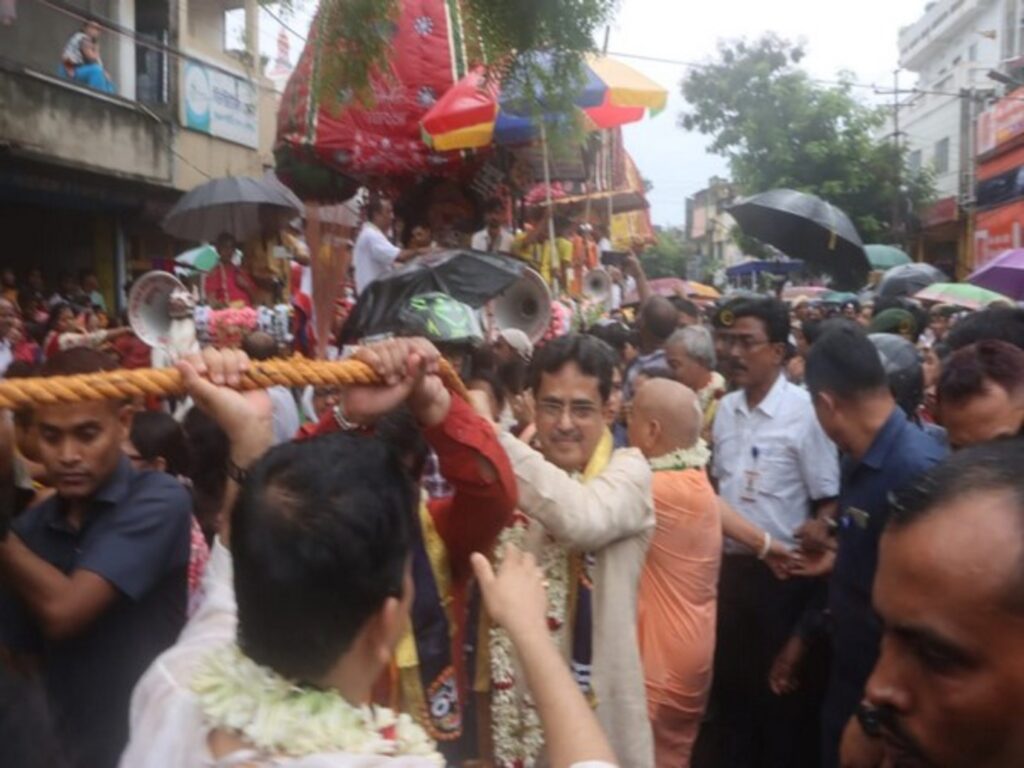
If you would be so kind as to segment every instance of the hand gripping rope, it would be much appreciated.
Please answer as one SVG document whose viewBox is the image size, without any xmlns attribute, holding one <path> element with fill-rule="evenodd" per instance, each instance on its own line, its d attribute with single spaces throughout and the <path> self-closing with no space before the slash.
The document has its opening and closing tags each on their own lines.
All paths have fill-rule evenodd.
<svg viewBox="0 0 1024 768">
<path fill-rule="evenodd" d="M 179 396 L 185 394 L 181 374 L 174 368 L 160 369 L 127 369 L 83 375 L 7 379 L 0 379 L 0 408 L 15 409 L 27 406 L 115 399 L 126 399 L 141 396 Z M 318 386 L 379 385 L 384 383 L 368 365 L 356 360 L 329 362 L 297 357 L 285 360 L 253 361 L 236 389 L 243 390 L 263 389 L 278 385 L 293 387 L 309 385 Z M 448 362 L 440 360 L 440 375 L 446 387 L 463 398 L 467 397 L 465 386 Z"/>
</svg>

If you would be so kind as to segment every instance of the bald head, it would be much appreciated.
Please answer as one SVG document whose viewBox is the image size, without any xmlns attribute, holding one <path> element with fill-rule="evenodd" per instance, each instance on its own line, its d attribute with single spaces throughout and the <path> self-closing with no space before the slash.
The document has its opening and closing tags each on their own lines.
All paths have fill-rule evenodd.
<svg viewBox="0 0 1024 768">
<path fill-rule="evenodd" d="M 653 379 L 642 385 L 634 399 L 630 423 L 630 440 L 632 445 L 641 449 L 649 459 L 681 449 L 691 448 L 696 443 L 702 430 L 702 415 L 697 397 L 691 389 L 675 381 L 663 379 Z"/>
<path fill-rule="evenodd" d="M 662 347 L 677 327 L 678 312 L 667 298 L 658 295 L 647 298 L 641 306 L 638 321 L 638 327 L 644 344 L 652 349 Z"/>
</svg>

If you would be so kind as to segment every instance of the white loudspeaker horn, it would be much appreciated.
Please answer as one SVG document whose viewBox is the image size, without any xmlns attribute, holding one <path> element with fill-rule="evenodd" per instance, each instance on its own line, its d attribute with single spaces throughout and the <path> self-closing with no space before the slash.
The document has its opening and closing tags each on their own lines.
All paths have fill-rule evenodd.
<svg viewBox="0 0 1024 768">
<path fill-rule="evenodd" d="M 166 351 L 174 359 L 198 350 L 194 317 L 196 308 L 194 296 L 183 283 L 170 273 L 158 270 L 146 273 L 133 284 L 128 297 L 128 321 L 137 337 L 153 348 Z"/>
<path fill-rule="evenodd" d="M 612 287 L 612 280 L 608 271 L 602 268 L 596 268 L 588 271 L 584 278 L 583 285 L 583 293 L 586 298 L 599 302 L 603 302 L 610 298 Z"/>
<path fill-rule="evenodd" d="M 551 318 L 551 294 L 541 275 L 534 270 L 525 268 L 522 277 L 494 301 L 493 308 L 494 325 L 500 330 L 508 328 L 517 328 L 525 332 L 534 343 L 540 340 L 548 329 Z"/>
</svg>

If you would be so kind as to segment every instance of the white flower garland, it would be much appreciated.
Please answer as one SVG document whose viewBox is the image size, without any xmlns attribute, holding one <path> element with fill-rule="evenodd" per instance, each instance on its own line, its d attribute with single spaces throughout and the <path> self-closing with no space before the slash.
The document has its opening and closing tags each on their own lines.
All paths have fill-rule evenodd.
<svg viewBox="0 0 1024 768">
<path fill-rule="evenodd" d="M 699 439 L 695 445 L 688 448 L 680 449 L 649 460 L 649 465 L 653 471 L 663 471 L 667 470 L 674 471 L 689 469 L 702 469 L 706 467 L 710 459 L 710 451 L 704 439 Z"/>
<path fill-rule="evenodd" d="M 492 727 L 496 768 L 533 768 L 545 744 L 544 734 L 535 704 L 529 694 L 518 689 L 516 676 L 514 647 L 507 633 L 496 625 L 490 628 L 490 648 Z M 570 565 L 567 550 L 547 535 L 540 559 L 540 564 L 546 578 L 548 603 L 547 619 L 553 642 L 561 648 L 566 630 L 566 619 L 569 597 Z M 510 543 L 522 550 L 529 522 L 524 516 L 518 518 L 500 534 L 494 560 L 500 564 Z"/>
<path fill-rule="evenodd" d="M 402 755 L 423 757 L 441 767 L 445 764 L 433 740 L 407 715 L 393 713 L 390 709 L 369 706 L 355 707 L 336 692 L 302 687 L 251 660 L 234 643 L 210 654 L 191 682 L 209 728 L 236 732 L 255 748 L 269 755 L 300 756 L 335 752 L 364 755 Z"/>
</svg>

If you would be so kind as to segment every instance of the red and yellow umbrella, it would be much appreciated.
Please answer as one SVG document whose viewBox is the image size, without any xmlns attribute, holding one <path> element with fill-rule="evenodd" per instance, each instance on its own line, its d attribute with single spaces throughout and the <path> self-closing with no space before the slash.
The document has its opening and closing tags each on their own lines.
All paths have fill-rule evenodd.
<svg viewBox="0 0 1024 768">
<path fill-rule="evenodd" d="M 436 151 L 479 149 L 493 144 L 508 145 L 526 143 L 538 138 L 541 128 L 539 123 L 558 120 L 557 115 L 545 114 L 542 121 L 515 112 L 522 111 L 522 93 L 504 93 L 500 83 L 487 77 L 486 69 L 478 68 L 449 88 L 421 120 L 424 139 Z M 592 55 L 587 57 L 581 82 L 573 101 L 593 129 L 608 129 L 638 121 L 649 111 L 655 113 L 665 108 L 668 92 L 641 73 L 621 62 L 605 56 Z M 545 102 L 544 93 L 535 93 L 534 98 L 539 105 Z M 543 55 L 536 60 L 543 65 Z"/>
</svg>

